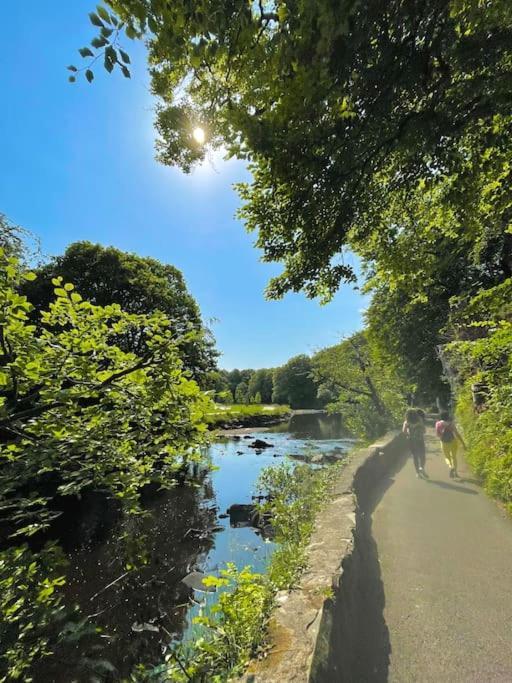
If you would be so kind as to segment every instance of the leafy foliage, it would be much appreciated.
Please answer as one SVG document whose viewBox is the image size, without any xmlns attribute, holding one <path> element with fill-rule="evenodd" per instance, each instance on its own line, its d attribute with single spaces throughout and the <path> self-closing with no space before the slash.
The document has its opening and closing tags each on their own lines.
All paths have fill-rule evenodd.
<svg viewBox="0 0 512 683">
<path fill-rule="evenodd" d="M 159 311 L 167 316 L 171 322 L 184 366 L 200 384 L 208 382 L 208 373 L 215 369 L 217 354 L 211 334 L 203 325 L 198 305 L 188 291 L 182 273 L 173 266 L 161 263 L 157 260 L 86 242 L 77 242 L 68 246 L 64 254 L 53 259 L 36 270 L 37 279 L 24 284 L 21 291 L 34 307 L 31 317 L 37 322 L 42 311 L 47 309 L 53 297 L 52 279 L 60 277 L 66 282 L 72 282 L 83 298 L 98 306 L 117 304 L 127 313 L 146 314 Z M 143 355 L 147 350 L 144 336 L 133 332 L 119 339 L 118 343 L 124 350 Z"/>
<path fill-rule="evenodd" d="M 313 533 L 316 515 L 325 504 L 325 497 L 333 485 L 340 470 L 340 464 L 317 470 L 307 465 L 297 465 L 293 468 L 284 464 L 278 467 L 266 468 L 260 476 L 259 487 L 269 495 L 269 502 L 262 505 L 262 511 L 270 513 L 275 533 L 275 540 L 279 545 L 272 557 L 268 572 L 271 583 L 279 590 L 290 590 L 296 587 L 300 575 L 307 565 L 307 543 Z"/>
<path fill-rule="evenodd" d="M 347 428 L 356 434 L 370 439 L 380 435 L 387 428 L 395 426 L 405 407 L 404 386 L 390 365 L 380 357 L 377 351 L 368 341 L 367 335 L 363 332 L 356 334 L 337 345 L 318 352 L 313 359 L 313 370 L 318 382 L 328 382 L 332 391 L 336 392 L 336 399 L 329 405 L 341 413 Z"/>
<path fill-rule="evenodd" d="M 94 51 L 87 46 L 81 48 L 77 51 L 83 59 L 94 58 L 89 66 L 101 58 L 105 69 L 111 73 L 116 66 L 126 78 L 131 78 L 131 72 L 127 65 L 131 63 L 130 57 L 120 46 L 120 38 L 125 29 L 128 36 L 135 37 L 115 15 L 110 13 L 104 6 L 98 5 L 95 12 L 89 12 L 89 19 L 92 25 L 100 29 L 99 34 L 91 40 L 90 44 Z M 73 65 L 66 67 L 70 73 L 68 78 L 69 82 L 74 83 L 79 72 L 84 71 L 85 78 L 90 84 L 94 79 L 94 73 L 91 68 L 84 67 L 80 69 Z"/>
<path fill-rule="evenodd" d="M 37 554 L 32 553 L 26 545 L 0 551 L 0 681 L 24 680 L 29 682 L 28 673 L 32 661 L 36 658 L 51 653 L 51 633 L 50 626 L 65 615 L 62 597 L 59 589 L 64 583 L 63 573 L 65 564 L 63 553 L 56 545 L 49 545 Z"/>
<path fill-rule="evenodd" d="M 268 624 L 277 591 L 293 588 L 306 564 L 306 547 L 312 532 L 315 518 L 339 471 L 338 465 L 315 471 L 309 465 L 283 466 L 264 469 L 259 482 L 260 488 L 268 494 L 271 501 L 262 507 L 262 511 L 271 513 L 278 546 L 272 557 L 267 575 L 254 574 L 248 566 L 241 570 L 230 564 L 215 577 L 208 577 L 205 581 L 220 591 L 219 600 L 208 614 L 197 617 L 195 622 L 203 628 L 203 635 L 193 643 L 178 646 L 166 656 L 167 664 L 154 670 L 153 675 L 161 674 L 164 680 L 172 680 L 178 683 L 192 680 L 198 683 L 224 683 L 242 673 L 249 660 L 264 650 Z M 134 673 L 133 681 L 144 680 L 151 672 Z"/>
<path fill-rule="evenodd" d="M 139 491 L 147 482 L 156 481 L 166 486 L 203 438 L 205 428 L 203 420 L 209 404 L 195 383 L 184 376 L 170 321 L 161 313 L 143 315 L 124 313 L 117 304 L 103 307 L 84 301 L 71 284 L 54 279 L 55 297 L 48 310 L 41 312 L 41 326 L 39 332 L 29 318 L 31 306 L 17 291 L 22 280 L 31 281 L 36 275 L 19 271 L 16 258 L 0 253 L 0 427 L 3 437 L 0 446 L 0 508 L 11 534 L 28 535 L 46 528 L 59 512 L 52 503 L 56 496 L 78 495 L 87 488 L 105 490 L 123 502 L 126 509 L 136 511 Z M 116 339 L 130 333 L 144 334 L 147 351 L 142 357 L 116 347 Z"/>
<path fill-rule="evenodd" d="M 235 402 L 240 404 L 249 403 L 248 387 L 247 383 L 242 381 L 237 386 L 235 393 Z"/>
<path fill-rule="evenodd" d="M 191 130 L 199 124 L 206 130 L 209 145 L 225 144 L 231 154 L 250 159 L 254 181 L 240 188 L 245 205 L 242 213 L 250 229 L 259 231 L 257 243 L 268 261 L 284 261 L 284 273 L 272 281 L 269 290 L 271 297 L 302 288 L 310 295 L 328 298 L 341 280 L 354 280 L 354 272 L 340 257 L 356 230 L 358 242 L 378 234 L 367 213 L 386 214 L 397 195 L 416 191 L 419 183 L 451 178 L 451 198 L 460 208 L 471 194 L 471 185 L 480 184 L 482 165 L 496 163 L 496 156 L 510 149 L 499 121 L 510 116 L 512 10 L 508 0 L 481 3 L 477 0 L 384 0 L 304 3 L 294 0 L 254 3 L 201 0 L 169 6 L 159 0 L 109 0 L 109 4 L 129 38 L 147 38 L 153 90 L 160 99 L 157 120 L 159 158 L 166 164 L 178 164 L 187 169 L 204 155 L 206 149 L 194 141 Z M 496 192 L 491 183 L 485 191 L 503 206 L 510 205 L 510 192 L 505 181 Z M 104 31 L 104 20 L 95 15 L 93 24 Z M 504 166 L 501 178 L 510 173 Z M 396 227 L 386 222 L 386 231 Z"/>
<path fill-rule="evenodd" d="M 273 380 L 273 373 L 272 369 L 257 369 L 249 380 L 248 393 L 251 399 L 259 394 L 261 400 L 256 402 L 262 402 L 268 404 L 272 402 Z"/>
<path fill-rule="evenodd" d="M 443 348 L 443 358 L 448 371 L 452 374 L 457 394 L 457 409 L 469 448 L 468 457 L 478 474 L 482 476 L 488 491 L 496 497 L 507 503 L 512 511 L 512 279 L 508 278 L 500 285 L 481 292 L 467 302 L 454 301 L 449 331 L 457 339 Z M 475 392 L 480 393 L 480 401 L 475 401 Z"/>
<path fill-rule="evenodd" d="M 290 359 L 286 364 L 279 368 L 275 369 L 273 376 L 273 388 L 272 399 L 274 403 L 283 403 L 288 404 L 293 408 L 313 408 L 316 404 L 317 389 L 314 381 L 312 377 L 312 370 L 311 359 L 305 355 L 300 355 Z"/>
</svg>

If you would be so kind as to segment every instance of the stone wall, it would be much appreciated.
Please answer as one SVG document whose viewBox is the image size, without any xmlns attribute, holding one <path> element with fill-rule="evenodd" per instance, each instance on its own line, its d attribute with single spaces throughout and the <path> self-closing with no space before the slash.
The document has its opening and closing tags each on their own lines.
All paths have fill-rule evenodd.
<svg viewBox="0 0 512 683">
<path fill-rule="evenodd" d="M 391 483 L 393 473 L 402 466 L 407 455 L 405 437 L 394 433 L 385 436 L 376 444 L 351 454 L 329 501 L 319 516 L 309 548 L 309 568 L 301 577 L 299 588 L 289 593 L 284 592 L 278 596 L 278 606 L 271 623 L 271 649 L 267 658 L 252 663 L 243 679 L 244 683 L 355 683 L 386 680 L 389 657 L 389 639 L 383 616 L 384 598 L 376 549 L 371 533 L 371 515 L 376 504 Z"/>
</svg>

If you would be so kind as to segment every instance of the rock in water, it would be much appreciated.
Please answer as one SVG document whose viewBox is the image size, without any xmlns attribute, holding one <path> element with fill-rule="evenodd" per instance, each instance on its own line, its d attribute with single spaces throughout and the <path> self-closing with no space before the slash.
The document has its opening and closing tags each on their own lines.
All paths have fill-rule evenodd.
<svg viewBox="0 0 512 683">
<path fill-rule="evenodd" d="M 213 586 L 209 586 L 204 584 L 204 580 L 207 576 L 201 572 L 194 571 L 190 573 L 182 579 L 183 583 L 194 590 L 205 592 L 215 592 L 216 588 Z"/>
<path fill-rule="evenodd" d="M 273 444 L 271 444 L 260 439 L 256 439 L 255 441 L 250 444 L 249 445 L 250 448 L 255 448 L 253 449 L 261 450 L 265 448 L 273 447 Z"/>
</svg>

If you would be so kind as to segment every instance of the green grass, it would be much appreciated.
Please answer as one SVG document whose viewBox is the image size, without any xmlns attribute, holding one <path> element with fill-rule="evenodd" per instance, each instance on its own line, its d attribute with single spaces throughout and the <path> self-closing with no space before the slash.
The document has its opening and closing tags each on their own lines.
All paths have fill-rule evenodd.
<svg viewBox="0 0 512 683">
<path fill-rule="evenodd" d="M 252 404 L 215 404 L 215 410 L 207 414 L 206 418 L 209 425 L 214 426 L 235 421 L 243 421 L 253 417 L 259 418 L 263 416 L 284 417 L 291 413 L 290 406 L 280 405 Z"/>
</svg>

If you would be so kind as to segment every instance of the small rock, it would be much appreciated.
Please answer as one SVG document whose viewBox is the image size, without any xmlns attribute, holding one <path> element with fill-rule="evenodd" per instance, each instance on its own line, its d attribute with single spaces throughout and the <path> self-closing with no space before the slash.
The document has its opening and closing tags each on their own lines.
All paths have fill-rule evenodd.
<svg viewBox="0 0 512 683">
<path fill-rule="evenodd" d="M 298 460 L 304 462 L 308 462 L 308 456 L 307 456 L 304 454 L 288 454 L 288 457 L 294 459 L 294 460 Z"/>
</svg>

